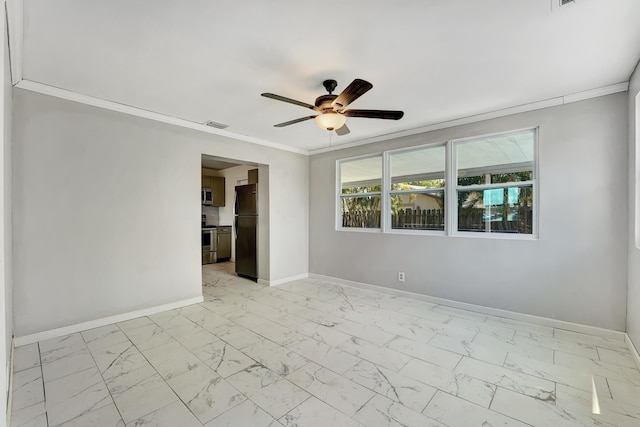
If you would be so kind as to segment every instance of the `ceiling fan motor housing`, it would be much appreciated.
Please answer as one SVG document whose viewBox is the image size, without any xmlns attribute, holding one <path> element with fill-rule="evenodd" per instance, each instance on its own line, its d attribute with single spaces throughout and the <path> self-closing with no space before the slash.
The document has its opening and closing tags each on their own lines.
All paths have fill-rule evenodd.
<svg viewBox="0 0 640 427">
<path fill-rule="evenodd" d="M 329 95 L 322 95 L 316 98 L 315 102 L 315 106 L 321 109 L 323 112 L 328 111 L 333 111 L 332 103 L 337 97 L 337 95 L 327 94 Z"/>
</svg>

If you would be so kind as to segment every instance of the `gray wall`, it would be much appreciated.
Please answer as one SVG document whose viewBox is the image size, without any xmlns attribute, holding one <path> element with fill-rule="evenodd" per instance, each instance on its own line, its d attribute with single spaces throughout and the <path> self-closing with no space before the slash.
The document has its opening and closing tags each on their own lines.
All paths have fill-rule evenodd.
<svg viewBox="0 0 640 427">
<path fill-rule="evenodd" d="M 261 219 L 261 243 L 270 254 L 268 265 L 260 267 L 260 279 L 272 281 L 306 273 L 308 269 L 308 160 L 307 156 L 177 127 L 17 89 L 14 93 L 14 141 L 13 164 L 14 217 L 15 333 L 19 336 L 201 295 L 200 236 L 201 205 L 199 195 L 202 154 L 268 165 L 268 207 L 273 213 Z"/>
<path fill-rule="evenodd" d="M 640 112 L 637 107 L 636 100 L 640 93 L 640 67 L 637 67 L 630 80 L 630 84 L 628 100 L 629 106 L 629 212 L 629 227 L 628 275 L 627 329 L 629 336 L 637 349 L 640 349 L 640 251 L 636 246 L 636 236 L 640 236 L 640 220 L 636 218 L 640 213 L 640 189 L 637 185 L 640 181 L 640 152 L 636 149 L 640 144 L 638 130 L 640 126 Z"/>
<path fill-rule="evenodd" d="M 626 281 L 627 159 L 627 93 L 620 93 L 604 97 L 363 146 L 314 155 L 310 158 L 310 272 L 324 275 L 469 303 L 617 330 L 625 330 Z M 527 241 L 458 237 L 425 236 L 339 231 L 335 231 L 335 163 L 337 159 L 403 147 L 535 126 L 539 126 L 539 240 Z M 397 271 L 406 271 L 406 283 L 400 284 L 395 280 Z"/>
</svg>

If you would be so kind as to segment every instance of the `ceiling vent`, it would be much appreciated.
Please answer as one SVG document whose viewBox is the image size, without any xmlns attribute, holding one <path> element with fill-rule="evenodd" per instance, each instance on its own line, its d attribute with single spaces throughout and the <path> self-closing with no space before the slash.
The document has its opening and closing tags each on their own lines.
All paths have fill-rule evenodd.
<svg viewBox="0 0 640 427">
<path fill-rule="evenodd" d="M 225 124 L 224 124 L 213 121 L 208 121 L 204 123 L 207 126 L 219 129 L 224 129 L 230 126 Z"/>
</svg>

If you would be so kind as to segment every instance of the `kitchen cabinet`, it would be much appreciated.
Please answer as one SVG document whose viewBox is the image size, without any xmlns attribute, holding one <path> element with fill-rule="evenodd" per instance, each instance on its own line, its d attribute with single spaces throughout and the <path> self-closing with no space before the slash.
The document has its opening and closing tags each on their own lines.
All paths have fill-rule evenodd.
<svg viewBox="0 0 640 427">
<path fill-rule="evenodd" d="M 211 189 L 212 193 L 212 202 L 211 206 L 221 207 L 225 206 L 225 177 L 209 176 L 202 175 L 202 188 L 207 188 Z"/>
</svg>

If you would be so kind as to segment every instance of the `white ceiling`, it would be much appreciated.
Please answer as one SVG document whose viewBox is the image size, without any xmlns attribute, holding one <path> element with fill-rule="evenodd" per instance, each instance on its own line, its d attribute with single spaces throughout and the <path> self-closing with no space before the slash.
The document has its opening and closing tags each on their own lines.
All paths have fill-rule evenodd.
<svg viewBox="0 0 640 427">
<path fill-rule="evenodd" d="M 230 125 L 226 131 L 304 150 L 313 150 L 366 139 L 607 86 L 627 81 L 640 57 L 640 0 L 578 0 L 570 6 L 558 7 L 555 0 L 409 0 L 399 1 L 364 0 L 311 2 L 296 0 L 247 0 L 243 1 L 177 0 L 134 1 L 130 0 L 24 0 L 23 79 L 201 124 L 210 120 Z M 274 129 L 274 124 L 309 115 L 310 110 L 261 97 L 261 92 L 271 92 L 310 103 L 324 92 L 322 81 L 329 78 L 338 80 L 338 93 L 356 77 L 370 81 L 375 87 L 352 104 L 352 108 L 405 110 L 405 117 L 398 121 L 351 118 L 346 121 L 352 133 L 340 137 L 320 129 L 311 121 Z"/>
</svg>

